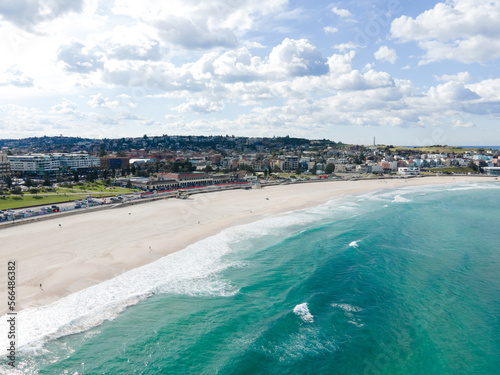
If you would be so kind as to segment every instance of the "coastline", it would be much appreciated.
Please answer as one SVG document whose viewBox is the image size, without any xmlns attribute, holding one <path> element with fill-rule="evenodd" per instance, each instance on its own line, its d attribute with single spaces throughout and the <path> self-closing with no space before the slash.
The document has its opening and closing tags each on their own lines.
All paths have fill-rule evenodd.
<svg viewBox="0 0 500 375">
<path fill-rule="evenodd" d="M 452 177 L 430 177 L 413 179 L 338 181 L 290 185 L 282 185 L 250 190 L 234 190 L 194 195 L 186 200 L 169 199 L 83 214 L 56 218 L 0 230 L 1 257 L 4 261 L 15 260 L 17 265 L 17 310 L 43 306 L 83 289 L 115 277 L 129 270 L 142 266 L 220 232 L 227 228 L 256 221 L 285 212 L 316 206 L 341 196 L 371 191 L 421 185 L 449 184 L 473 182 L 494 182 L 496 178 L 463 176 Z M 0 294 L 6 296 L 6 283 L 0 283 Z M 2 280 L 6 280 L 6 263 L 0 273 Z M 0 310 L 0 316 L 8 311 L 5 307 Z"/>
</svg>

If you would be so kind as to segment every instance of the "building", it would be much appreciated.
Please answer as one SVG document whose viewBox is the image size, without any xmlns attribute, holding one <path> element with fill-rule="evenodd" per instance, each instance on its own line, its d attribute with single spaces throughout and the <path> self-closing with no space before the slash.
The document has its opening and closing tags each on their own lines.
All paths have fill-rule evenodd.
<svg viewBox="0 0 500 375">
<path fill-rule="evenodd" d="M 63 171 L 70 171 L 87 170 L 87 169 L 100 166 L 100 162 L 99 158 L 88 154 L 77 154 L 56 153 L 52 154 L 38 154 L 22 155 L 8 156 L 10 167 L 12 172 L 18 172 L 30 174 L 35 174 L 41 176 L 45 174 Z"/>
<path fill-rule="evenodd" d="M 133 158 L 128 160 L 130 165 L 141 166 L 146 166 L 155 162 L 155 159 L 151 158 Z"/>
<path fill-rule="evenodd" d="M 9 175 L 11 170 L 9 160 L 6 153 L 0 152 L 0 176 L 2 176 Z"/>
<path fill-rule="evenodd" d="M 123 186 L 127 186 L 130 182 L 130 187 L 145 190 L 151 191 L 158 190 L 164 190 L 175 189 L 179 187 L 178 182 L 174 179 L 169 178 L 159 179 L 152 179 L 144 177 L 134 177 L 130 178 L 122 178 L 117 180 L 116 184 Z"/>
<path fill-rule="evenodd" d="M 284 160 L 282 170 L 287 171 L 294 171 L 298 169 L 299 161 L 299 160 L 298 156 L 292 155 L 287 155 Z"/>
<path fill-rule="evenodd" d="M 414 175 L 418 175 L 420 174 L 420 170 L 419 167 L 402 167 L 398 168 L 398 175 L 403 175 L 407 176 Z"/>
<path fill-rule="evenodd" d="M 220 161 L 221 168 L 229 170 L 233 170 L 237 169 L 239 165 L 240 159 L 235 157 L 226 157 Z"/>
<path fill-rule="evenodd" d="M 485 167 L 484 170 L 486 174 L 496 176 L 500 176 L 500 167 Z"/>
<path fill-rule="evenodd" d="M 187 187 L 217 184 L 231 182 L 236 179 L 228 175 L 209 174 L 201 172 L 195 173 L 163 173 L 159 174 L 159 180 L 167 178 L 174 179 L 179 183 L 179 187 Z"/>
<path fill-rule="evenodd" d="M 113 169 L 117 170 L 119 169 L 123 169 L 129 167 L 129 160 L 131 160 L 127 157 L 101 157 L 100 160 L 100 165 L 102 169 L 106 169 L 108 170 Z"/>
<path fill-rule="evenodd" d="M 236 181 L 238 178 L 232 175 L 226 175 L 199 173 L 160 173 L 157 179 L 145 178 L 123 178 L 116 180 L 116 184 L 123 186 L 126 186 L 130 181 L 130 186 L 144 190 L 152 191 L 155 190 L 165 190 L 201 186 L 205 186 L 232 182 Z"/>
</svg>

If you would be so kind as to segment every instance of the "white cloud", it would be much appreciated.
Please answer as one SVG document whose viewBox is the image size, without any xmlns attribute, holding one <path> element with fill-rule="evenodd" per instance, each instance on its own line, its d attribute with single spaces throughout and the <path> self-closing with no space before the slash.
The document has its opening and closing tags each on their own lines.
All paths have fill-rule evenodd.
<svg viewBox="0 0 500 375">
<path fill-rule="evenodd" d="M 176 110 L 180 113 L 189 113 L 187 112 L 204 113 L 219 112 L 223 110 L 224 106 L 223 102 L 217 102 L 211 101 L 205 98 L 201 98 L 196 100 L 191 99 L 186 103 L 184 103 L 174 108 Z"/>
<path fill-rule="evenodd" d="M 0 15 L 2 19 L 12 23 L 17 26 L 28 31 L 33 32 L 39 24 L 48 22 L 71 12 L 81 12 L 83 7 L 84 0 L 41 0 L 37 1 L 29 0 L 5 0 L 0 3 Z"/>
<path fill-rule="evenodd" d="M 100 34 L 96 37 L 94 43 L 95 49 L 101 51 L 106 55 L 107 59 L 130 60 L 148 60 L 157 61 L 161 59 L 162 55 L 162 50 L 159 38 L 151 27 L 143 24 L 139 24 L 131 27 L 121 25 L 117 26 L 108 32 Z"/>
<path fill-rule="evenodd" d="M 34 86 L 33 78 L 27 76 L 16 67 L 14 66 L 5 71 L 0 77 L 0 86 L 5 86 L 26 87 L 30 87 Z"/>
<path fill-rule="evenodd" d="M 338 32 L 338 28 L 329 26 L 325 27 L 324 28 L 323 31 L 324 29 L 325 34 L 333 34 Z"/>
<path fill-rule="evenodd" d="M 77 111 L 77 104 L 67 99 L 63 99 L 63 102 L 59 104 L 53 105 L 50 110 L 50 113 L 65 114 L 69 114 L 79 116 L 79 114 Z"/>
<path fill-rule="evenodd" d="M 391 25 L 391 33 L 393 37 L 406 42 L 415 41 L 426 53 L 421 62 L 423 64 L 448 59 L 468 63 L 490 61 L 500 57 L 500 41 L 499 37 L 500 31 L 500 6 L 492 1 L 460 0 L 451 0 L 444 3 L 439 3 L 433 8 L 424 12 L 414 19 L 407 16 L 402 16 L 394 20 Z"/>
<path fill-rule="evenodd" d="M 478 94 L 469 89 L 465 87 L 463 83 L 451 81 L 450 82 L 440 85 L 433 87 L 429 90 L 429 97 L 434 100 L 438 101 L 449 102 L 458 102 L 474 100 L 481 98 Z"/>
<path fill-rule="evenodd" d="M 109 98 L 105 97 L 100 93 L 99 93 L 95 95 L 91 95 L 91 99 L 86 103 L 93 108 L 100 108 L 113 109 L 122 106 L 122 103 L 119 101 L 110 101 Z"/>
<path fill-rule="evenodd" d="M 446 82 L 451 81 L 455 81 L 464 83 L 470 81 L 471 77 L 469 73 L 467 72 L 460 72 L 454 75 L 450 75 L 434 76 L 438 81 L 442 81 Z"/>
<path fill-rule="evenodd" d="M 59 51 L 57 58 L 65 64 L 66 71 L 80 73 L 89 73 L 103 67 L 103 63 L 101 59 L 92 52 L 87 50 L 87 49 L 82 43 L 74 41 L 70 44 L 62 47 Z"/>
<path fill-rule="evenodd" d="M 305 39 L 295 40 L 286 38 L 279 46 L 274 47 L 269 56 L 269 62 L 272 67 L 271 70 L 275 72 L 281 71 L 291 76 L 314 75 L 321 75 L 328 72 L 328 68 L 327 61 L 310 41 Z"/>
<path fill-rule="evenodd" d="M 335 7 L 332 7 L 331 10 L 333 13 L 341 17 L 351 17 L 352 15 L 348 10 Z"/>
<path fill-rule="evenodd" d="M 354 50 L 359 48 L 359 46 L 355 44 L 351 41 L 351 42 L 339 44 L 338 44 L 333 47 L 343 53 L 344 52 L 351 50 Z"/>
<path fill-rule="evenodd" d="M 231 29 L 218 27 L 209 25 L 208 22 L 198 21 L 199 22 L 184 18 L 172 16 L 156 23 L 162 37 L 166 40 L 176 45 L 189 49 L 208 49 L 216 47 L 235 47 L 237 43 L 237 37 Z"/>
<path fill-rule="evenodd" d="M 144 0 L 140 4 L 133 0 L 117 0 L 112 10 L 117 14 L 126 15 L 158 28 L 161 36 L 168 43 L 190 49 L 208 49 L 218 47 L 233 47 L 237 45 L 238 35 L 242 35 L 251 29 L 259 18 L 268 16 L 272 14 L 279 14 L 283 7 L 287 4 L 287 0 L 272 0 L 262 3 L 249 0 L 243 0 L 236 3 L 223 0 L 216 0 L 208 2 L 202 2 L 194 0 L 169 0 L 168 7 L 154 0 Z"/>
<path fill-rule="evenodd" d="M 483 100 L 493 102 L 500 102 L 500 79 L 489 79 L 473 84 L 468 84 L 466 87 L 480 95 Z"/>
<path fill-rule="evenodd" d="M 395 50 L 389 48 L 389 47 L 385 46 L 381 46 L 374 54 L 375 59 L 377 60 L 391 62 L 389 63 L 394 64 L 398 58 L 396 53 Z"/>
<path fill-rule="evenodd" d="M 472 128 L 476 126 L 471 122 L 465 122 L 461 120 L 455 119 L 453 119 L 452 122 L 452 127 L 457 128 Z"/>
</svg>

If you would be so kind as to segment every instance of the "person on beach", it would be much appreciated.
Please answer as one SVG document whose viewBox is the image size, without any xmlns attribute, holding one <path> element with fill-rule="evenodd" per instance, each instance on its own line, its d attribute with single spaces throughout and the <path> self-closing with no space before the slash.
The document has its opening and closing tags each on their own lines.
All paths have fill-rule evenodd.
<svg viewBox="0 0 500 375">
<path fill-rule="evenodd" d="M 42 287 L 42 284 L 40 282 L 40 287 L 41 291 L 44 291 Z"/>
</svg>

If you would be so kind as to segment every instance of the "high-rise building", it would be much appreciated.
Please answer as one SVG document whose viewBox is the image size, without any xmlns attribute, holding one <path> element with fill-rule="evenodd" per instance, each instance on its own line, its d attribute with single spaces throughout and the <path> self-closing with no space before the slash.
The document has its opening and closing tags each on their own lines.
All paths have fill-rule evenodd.
<svg viewBox="0 0 500 375">
<path fill-rule="evenodd" d="M 9 161 L 6 153 L 0 151 L 0 176 L 9 175 L 11 170 Z"/>
</svg>

